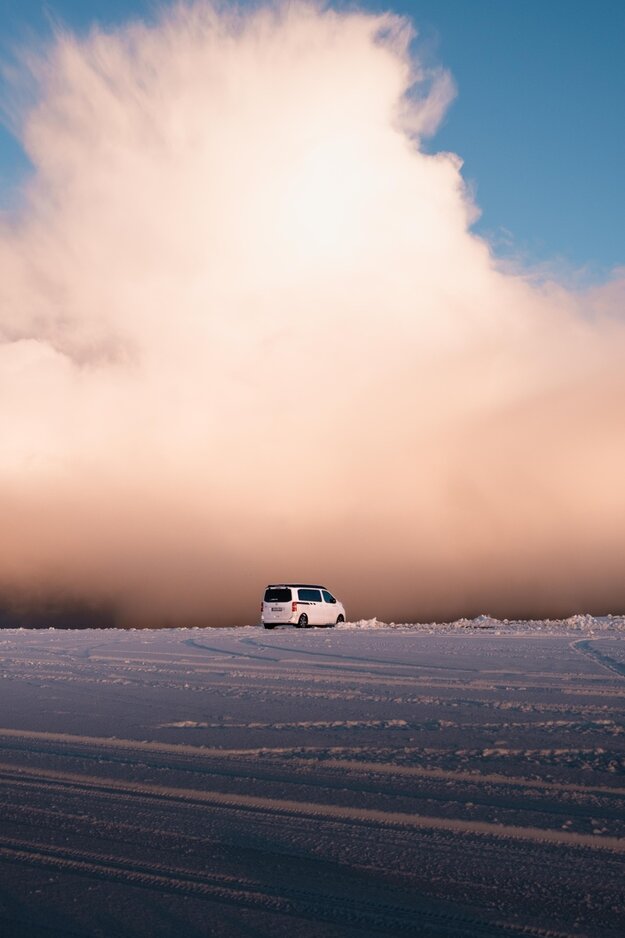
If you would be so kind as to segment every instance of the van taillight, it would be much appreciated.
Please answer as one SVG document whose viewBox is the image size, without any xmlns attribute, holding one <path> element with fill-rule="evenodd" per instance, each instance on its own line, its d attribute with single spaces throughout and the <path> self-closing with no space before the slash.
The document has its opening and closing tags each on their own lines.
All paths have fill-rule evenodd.
<svg viewBox="0 0 625 938">
<path fill-rule="evenodd" d="M 298 603 L 296 601 L 292 601 L 292 613 L 294 613 L 297 611 L 297 607 Z"/>
<path fill-rule="evenodd" d="M 262 600 L 260 604 L 260 609 L 261 613 L 263 612 L 264 604 L 264 603 Z"/>
</svg>

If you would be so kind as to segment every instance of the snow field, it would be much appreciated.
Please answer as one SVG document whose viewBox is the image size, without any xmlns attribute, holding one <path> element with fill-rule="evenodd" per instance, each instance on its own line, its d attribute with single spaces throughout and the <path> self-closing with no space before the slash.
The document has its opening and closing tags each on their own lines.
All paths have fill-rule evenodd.
<svg viewBox="0 0 625 938">
<path fill-rule="evenodd" d="M 12 630 L 0 633 L 0 783 L 2 810 L 0 844 L 0 924 L 8 935 L 46 928 L 46 934 L 355 936 L 367 934 L 621 936 L 625 929 L 625 654 L 622 618 L 579 617 L 560 623 L 501 623 L 486 618 L 441 626 L 393 626 L 371 621 L 330 630 L 240 629 L 81 632 Z"/>
</svg>

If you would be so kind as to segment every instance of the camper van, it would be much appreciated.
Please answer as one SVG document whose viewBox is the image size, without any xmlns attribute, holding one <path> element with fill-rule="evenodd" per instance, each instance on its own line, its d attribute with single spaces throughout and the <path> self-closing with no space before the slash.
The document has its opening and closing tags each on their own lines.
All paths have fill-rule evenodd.
<svg viewBox="0 0 625 938">
<path fill-rule="evenodd" d="M 332 626 L 345 621 L 345 608 L 324 586 L 304 584 L 279 584 L 267 586 L 261 604 L 261 622 L 266 629 L 271 629 L 278 625 L 287 624 L 302 628 L 317 626 Z"/>
</svg>

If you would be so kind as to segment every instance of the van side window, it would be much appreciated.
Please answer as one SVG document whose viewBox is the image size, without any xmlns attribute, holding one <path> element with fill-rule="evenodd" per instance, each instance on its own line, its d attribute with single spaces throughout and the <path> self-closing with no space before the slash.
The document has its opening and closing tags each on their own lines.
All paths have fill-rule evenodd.
<svg viewBox="0 0 625 938">
<path fill-rule="evenodd" d="M 303 601 L 312 602 L 321 602 L 321 591 L 316 589 L 307 589 L 303 588 L 298 590 L 298 596 L 299 600 Z"/>
<path fill-rule="evenodd" d="M 323 590 L 323 596 L 326 603 L 336 603 L 336 599 L 326 590 Z"/>
</svg>

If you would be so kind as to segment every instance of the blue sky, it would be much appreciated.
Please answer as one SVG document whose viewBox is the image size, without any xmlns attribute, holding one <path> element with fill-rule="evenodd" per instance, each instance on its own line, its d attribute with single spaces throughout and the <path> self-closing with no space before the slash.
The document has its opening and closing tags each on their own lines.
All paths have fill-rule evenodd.
<svg viewBox="0 0 625 938">
<path fill-rule="evenodd" d="M 489 237 L 499 253 L 520 255 L 533 263 L 555 263 L 567 271 L 583 267 L 585 279 L 602 278 L 613 266 L 625 264 L 625 54 L 625 2 L 616 0 L 484 0 L 395 0 L 391 8 L 412 18 L 420 33 L 417 45 L 430 63 L 440 63 L 452 71 L 459 94 L 429 148 L 453 150 L 464 159 L 464 174 L 474 188 L 482 216 L 474 228 Z M 0 0 L 0 47 L 5 59 L 13 43 L 47 31 L 54 17 L 81 31 L 93 20 L 110 24 L 154 10 L 152 0 Z M 27 167 L 19 146 L 7 130 L 0 130 L 0 206 L 8 206 Z M 381 4 L 364 3 L 375 10 Z"/>
</svg>

